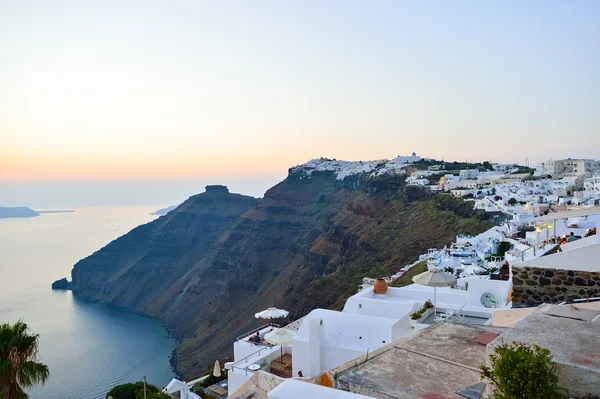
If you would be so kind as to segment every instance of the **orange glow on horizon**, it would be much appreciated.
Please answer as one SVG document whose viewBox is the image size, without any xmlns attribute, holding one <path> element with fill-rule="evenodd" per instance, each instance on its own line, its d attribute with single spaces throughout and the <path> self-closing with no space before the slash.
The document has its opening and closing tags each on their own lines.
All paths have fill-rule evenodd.
<svg viewBox="0 0 600 399">
<path fill-rule="evenodd" d="M 236 176 L 285 174 L 290 166 L 285 159 L 261 159 L 254 157 L 243 164 L 238 161 L 234 163 L 231 159 L 203 159 L 159 157 L 130 157 L 126 159 L 113 157 L 96 157 L 92 158 L 76 157 L 61 158 L 47 157 L 4 157 L 0 158 L 0 181 L 19 181 L 52 180 L 64 181 L 75 180 L 134 180 L 179 179 L 189 179 L 212 176 L 238 175 Z"/>
</svg>

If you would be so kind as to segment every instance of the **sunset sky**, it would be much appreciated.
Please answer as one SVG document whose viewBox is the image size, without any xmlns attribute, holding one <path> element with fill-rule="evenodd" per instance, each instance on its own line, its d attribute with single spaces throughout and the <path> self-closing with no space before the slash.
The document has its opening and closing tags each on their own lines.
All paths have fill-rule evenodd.
<svg viewBox="0 0 600 399">
<path fill-rule="evenodd" d="M 600 157 L 600 1 L 455 1 L 451 2 L 355 1 L 154 1 L 146 0 L 0 1 L 0 182 L 95 181 L 193 179 L 221 176 L 284 175 L 288 167 L 321 156 L 351 160 L 389 158 L 414 151 L 425 156 L 455 160 L 539 161 L 549 157 Z"/>
</svg>

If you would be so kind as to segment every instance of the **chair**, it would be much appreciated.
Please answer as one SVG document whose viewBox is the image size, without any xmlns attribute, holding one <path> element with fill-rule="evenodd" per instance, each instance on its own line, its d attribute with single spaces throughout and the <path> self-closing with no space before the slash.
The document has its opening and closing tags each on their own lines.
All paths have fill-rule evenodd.
<svg viewBox="0 0 600 399">
<path fill-rule="evenodd" d="M 451 310 L 450 311 L 440 315 L 437 319 L 439 321 L 443 321 L 450 320 L 453 316 L 457 316 L 461 322 L 467 321 L 466 320 L 464 316 L 461 312 L 463 308 L 468 304 L 464 303 L 461 307 L 457 309 Z"/>
</svg>

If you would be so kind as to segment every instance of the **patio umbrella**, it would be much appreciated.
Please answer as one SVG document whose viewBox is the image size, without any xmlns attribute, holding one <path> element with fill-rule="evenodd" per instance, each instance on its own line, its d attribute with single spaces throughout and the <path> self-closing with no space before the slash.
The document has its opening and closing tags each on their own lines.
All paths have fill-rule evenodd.
<svg viewBox="0 0 600 399">
<path fill-rule="evenodd" d="M 270 319 L 286 317 L 290 313 L 287 311 L 282 309 L 278 309 L 274 307 L 271 307 L 263 311 L 256 313 L 255 316 L 258 320 L 259 318 L 266 319 Z"/>
<path fill-rule="evenodd" d="M 420 285 L 429 286 L 434 288 L 434 318 L 437 312 L 437 308 L 436 287 L 442 287 L 451 286 L 456 284 L 456 280 L 454 276 L 436 269 L 432 269 L 417 275 L 412 278 L 413 282 Z"/>
<path fill-rule="evenodd" d="M 281 345 L 281 359 L 283 356 L 283 345 L 289 345 L 292 341 L 297 332 L 282 328 L 280 328 L 266 334 L 265 338 L 268 343 L 275 345 Z"/>
<path fill-rule="evenodd" d="M 221 371 L 220 364 L 218 360 L 216 360 L 215 363 L 213 372 L 213 376 L 218 377 L 222 376 L 221 375 Z"/>
</svg>

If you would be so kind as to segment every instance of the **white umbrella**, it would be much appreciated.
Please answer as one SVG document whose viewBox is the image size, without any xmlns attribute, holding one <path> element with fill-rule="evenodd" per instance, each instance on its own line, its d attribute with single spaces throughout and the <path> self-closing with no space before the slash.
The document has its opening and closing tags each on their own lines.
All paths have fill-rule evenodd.
<svg viewBox="0 0 600 399">
<path fill-rule="evenodd" d="M 256 313 L 255 316 L 256 318 L 269 319 L 279 318 L 286 317 L 290 313 L 287 311 L 282 309 L 278 309 L 274 307 L 271 307 L 263 311 Z"/>
<path fill-rule="evenodd" d="M 275 345 L 281 345 L 281 359 L 283 356 L 283 345 L 289 345 L 292 341 L 296 334 L 296 332 L 282 328 L 280 328 L 266 334 L 265 338 L 268 343 Z"/>
<path fill-rule="evenodd" d="M 220 364 L 218 360 L 216 360 L 215 363 L 213 372 L 213 376 L 218 377 L 222 376 L 221 375 L 221 371 Z"/>
<path fill-rule="evenodd" d="M 432 269 L 417 275 L 412 278 L 413 282 L 420 285 L 429 286 L 434 288 L 434 317 L 437 312 L 437 308 L 436 287 L 442 287 L 451 286 L 456 284 L 456 280 L 454 276 L 436 269 Z"/>
</svg>

